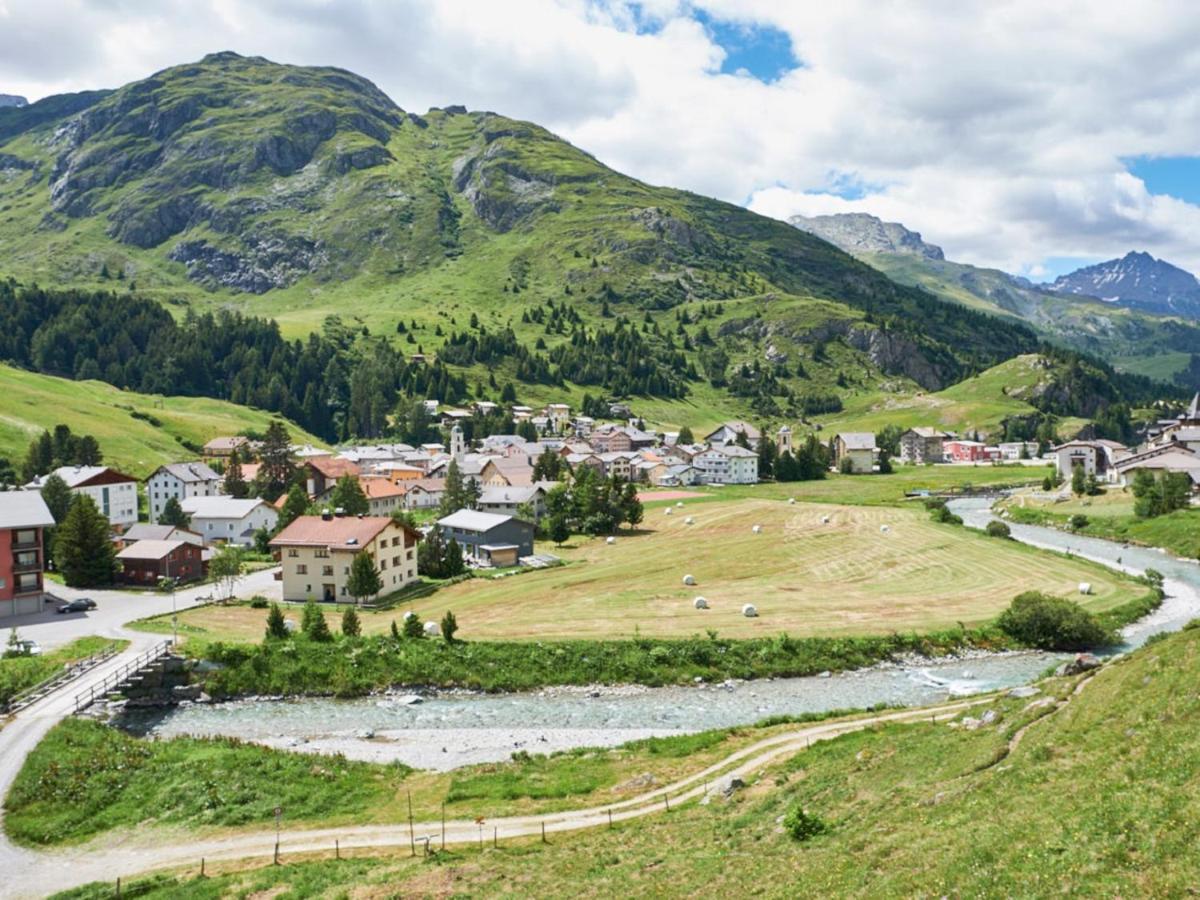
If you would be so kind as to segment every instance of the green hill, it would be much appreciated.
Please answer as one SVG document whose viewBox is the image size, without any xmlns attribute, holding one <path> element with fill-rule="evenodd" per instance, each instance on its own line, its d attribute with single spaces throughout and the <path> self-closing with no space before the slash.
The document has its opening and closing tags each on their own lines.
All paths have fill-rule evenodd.
<svg viewBox="0 0 1200 900">
<path fill-rule="evenodd" d="M 99 381 L 72 381 L 0 366 L 0 455 L 20 464 L 32 438 L 59 423 L 69 424 L 75 434 L 91 434 L 97 438 L 105 455 L 103 461 L 135 476 L 145 476 L 162 463 L 195 457 L 195 450 L 212 437 L 239 433 L 246 430 L 264 432 L 272 417 L 269 413 L 208 398 L 160 397 L 119 390 Z M 289 428 L 295 441 L 319 443 L 318 439 L 289 423 Z"/>
<path fill-rule="evenodd" d="M 277 319 L 286 337 L 319 332 L 329 314 L 378 335 L 395 335 L 402 324 L 428 354 L 474 316 L 492 332 L 511 326 L 520 344 L 531 348 L 540 337 L 549 354 L 575 339 L 575 331 L 625 323 L 646 328 L 653 345 L 679 349 L 694 368 L 697 390 L 713 370 L 752 360 L 775 369 L 775 381 L 733 389 L 723 384 L 701 413 L 771 408 L 764 395 L 786 409 L 788 394 L 825 392 L 841 369 L 861 373 L 864 383 L 891 376 L 934 390 L 1035 346 L 1035 336 L 1021 325 L 933 301 L 921 290 L 901 287 L 820 239 L 730 204 L 628 178 L 534 124 L 452 107 L 417 115 L 404 111 L 365 79 L 337 69 L 292 67 L 222 52 L 118 89 L 36 103 L 0 120 L 0 247 L 6 272 L 27 283 L 126 290 L 161 301 L 178 317 L 189 311 L 232 308 Z M 551 328 L 527 315 L 550 302 L 565 303 L 577 320 Z M 518 375 L 518 361 L 509 353 L 475 370 Z M 726 356 L 701 357 L 700 307 L 707 333 Z"/>
</svg>

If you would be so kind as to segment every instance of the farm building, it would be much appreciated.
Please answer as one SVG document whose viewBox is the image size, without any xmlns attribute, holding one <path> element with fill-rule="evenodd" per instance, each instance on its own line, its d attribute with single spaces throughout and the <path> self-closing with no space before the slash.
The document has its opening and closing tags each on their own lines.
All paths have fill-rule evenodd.
<svg viewBox="0 0 1200 900">
<path fill-rule="evenodd" d="M 509 566 L 517 564 L 520 558 L 533 555 L 534 525 L 510 515 L 506 515 L 462 509 L 437 521 L 437 525 L 446 541 L 452 538 L 462 547 L 464 558 L 475 565 L 492 566 Z"/>
<path fill-rule="evenodd" d="M 189 540 L 179 539 L 158 540 L 142 539 L 128 545 L 116 555 L 122 569 L 119 578 L 124 583 L 138 585 L 155 585 L 160 578 L 174 578 L 181 582 L 195 581 L 203 577 L 206 567 L 202 557 L 202 547 Z"/>
</svg>

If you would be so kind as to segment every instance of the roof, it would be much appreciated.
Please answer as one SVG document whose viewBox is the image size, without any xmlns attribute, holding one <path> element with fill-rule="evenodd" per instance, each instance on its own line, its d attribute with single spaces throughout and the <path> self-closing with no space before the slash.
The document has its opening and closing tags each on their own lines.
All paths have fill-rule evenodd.
<svg viewBox="0 0 1200 900">
<path fill-rule="evenodd" d="M 185 463 L 171 463 L 160 466 L 150 477 L 152 478 L 160 472 L 165 472 L 184 483 L 196 483 L 220 480 L 221 476 L 205 463 L 201 462 L 187 462 Z"/>
<path fill-rule="evenodd" d="M 390 517 L 378 516 L 348 517 L 332 517 L 327 519 L 321 516 L 306 516 L 298 517 L 270 541 L 271 546 L 325 546 L 332 550 L 345 550 L 365 547 L 390 525 L 395 524 L 417 538 L 419 534 L 413 529 L 393 522 Z"/>
<path fill-rule="evenodd" d="M 512 516 L 465 509 L 462 509 L 438 520 L 439 526 L 477 532 L 487 532 L 510 521 L 519 521 Z"/>
<path fill-rule="evenodd" d="M 531 501 L 539 491 L 544 492 L 545 488 L 537 483 L 526 486 L 505 486 L 484 488 L 480 494 L 479 503 L 485 505 L 506 505 L 526 503 Z"/>
<path fill-rule="evenodd" d="M 381 499 L 392 497 L 402 496 L 407 493 L 408 487 L 393 483 L 384 477 L 370 477 L 359 479 L 360 486 L 368 499 Z"/>
<path fill-rule="evenodd" d="M 259 506 L 269 506 L 266 501 L 256 498 L 235 498 L 227 496 L 212 496 L 210 497 L 193 497 L 182 500 L 180 504 L 184 512 L 193 517 L 200 518 L 218 518 L 243 519 Z"/>
<path fill-rule="evenodd" d="M 59 476 L 71 489 L 87 486 L 91 484 L 109 484 L 127 482 L 134 482 L 138 480 L 107 466 L 62 466 L 49 473 Z M 36 478 L 32 485 L 39 489 L 49 475 Z"/>
<path fill-rule="evenodd" d="M 248 442 L 248 438 L 240 435 L 213 438 L 204 445 L 203 449 L 207 451 L 220 452 L 227 452 L 244 445 Z"/>
<path fill-rule="evenodd" d="M 117 553 L 117 558 L 125 560 L 130 559 L 147 559 L 160 560 L 176 550 L 191 543 L 184 540 L 157 540 L 148 539 L 139 540 Z"/>
<path fill-rule="evenodd" d="M 1184 448 L 1175 448 L 1156 453 L 1152 452 L 1120 460 L 1116 465 L 1121 472 L 1143 468 L 1150 469 L 1162 469 L 1170 471 L 1200 471 L 1200 456 L 1195 453 Z"/>
<path fill-rule="evenodd" d="M 416 490 L 421 490 L 430 493 L 444 492 L 445 488 L 445 480 L 437 478 L 425 478 L 410 481 L 406 483 L 406 487 L 409 492 Z"/>
<path fill-rule="evenodd" d="M 848 433 L 840 433 L 836 436 L 845 446 L 847 450 L 874 450 L 876 446 L 874 434 L 865 432 L 850 432 Z"/>
<path fill-rule="evenodd" d="M 52 527 L 55 522 L 45 502 L 36 490 L 3 492 L 0 496 L 0 527 L 5 529 L 31 527 Z"/>
<path fill-rule="evenodd" d="M 945 438 L 949 436 L 946 433 L 930 426 L 917 426 L 909 429 L 905 434 L 911 433 L 923 438 Z"/>
<path fill-rule="evenodd" d="M 318 472 L 326 479 L 336 479 L 346 475 L 358 475 L 361 471 L 359 466 L 354 461 L 345 458 L 325 456 L 307 458 L 304 464 Z"/>
<path fill-rule="evenodd" d="M 725 429 L 732 431 L 735 435 L 739 433 L 745 433 L 748 440 L 758 440 L 761 436 L 761 432 L 754 426 L 748 423 L 741 421 L 729 421 L 722 424 L 707 435 L 709 438 Z"/>
<path fill-rule="evenodd" d="M 187 540 L 202 541 L 201 535 L 186 529 L 182 529 L 172 525 L 162 524 L 136 523 L 128 528 L 121 536 L 124 541 L 131 543 L 152 540 Z"/>
</svg>

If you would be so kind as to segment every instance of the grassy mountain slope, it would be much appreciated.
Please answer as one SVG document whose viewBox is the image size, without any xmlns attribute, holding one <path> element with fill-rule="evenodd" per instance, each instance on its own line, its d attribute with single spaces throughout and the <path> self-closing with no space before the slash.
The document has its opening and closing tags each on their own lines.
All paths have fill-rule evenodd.
<svg viewBox="0 0 1200 900">
<path fill-rule="evenodd" d="M 1056 294 L 1034 288 L 1001 271 L 906 253 L 868 252 L 859 257 L 897 282 L 923 288 L 934 295 L 968 307 L 1025 321 L 1054 342 L 1104 358 L 1121 370 L 1168 381 L 1188 365 L 1190 354 L 1200 349 L 1200 329 L 1192 322 L 1147 314 L 1086 297 Z"/>
<path fill-rule="evenodd" d="M 673 328 L 677 310 L 721 302 L 717 321 L 731 358 L 809 364 L 808 347 L 831 342 L 845 348 L 845 364 L 875 383 L 887 375 L 937 390 L 971 372 L 1033 348 L 1035 337 L 1021 326 L 932 301 L 924 292 L 899 286 L 827 243 L 739 207 L 625 177 L 535 125 L 459 108 L 408 114 L 365 80 L 342 70 L 286 66 L 218 53 L 105 94 L 73 99 L 83 110 L 56 117 L 39 103 L 0 123 L 0 248 L 7 272 L 24 279 L 96 289 L 120 280 L 182 312 L 188 307 L 234 307 L 276 318 L 295 337 L 317 330 L 329 313 L 386 335 L 415 320 L 420 344 L 428 352 L 473 312 L 491 330 L 511 324 L 523 344 L 542 338 L 551 349 L 570 338 L 521 321 L 521 312 L 550 300 L 567 302 L 591 328 L 604 322 L 603 312 Z M 819 359 L 813 374 L 782 373 L 782 382 L 798 392 L 824 388 L 827 379 Z M 716 404 L 725 412 L 749 407 L 742 399 Z"/>
<path fill-rule="evenodd" d="M 145 476 L 160 464 L 196 456 L 189 447 L 198 447 L 214 436 L 240 433 L 245 430 L 264 432 L 272 417 L 269 413 L 205 398 L 157 397 L 119 390 L 99 381 L 72 381 L 0 366 L 0 455 L 19 464 L 33 438 L 60 423 L 68 423 L 76 434 L 92 434 L 100 443 L 107 463 L 132 475 Z M 320 442 L 291 423 L 288 428 L 297 442 Z"/>
</svg>

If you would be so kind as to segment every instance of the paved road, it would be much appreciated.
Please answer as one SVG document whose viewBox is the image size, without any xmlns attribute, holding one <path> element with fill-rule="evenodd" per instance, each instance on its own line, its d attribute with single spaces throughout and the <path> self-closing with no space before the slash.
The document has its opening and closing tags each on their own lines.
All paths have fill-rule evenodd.
<svg viewBox="0 0 1200 900">
<path fill-rule="evenodd" d="M 137 619 L 172 612 L 171 594 L 114 590 L 78 590 L 51 583 L 48 588 L 51 593 L 66 600 L 87 596 L 95 600 L 99 608 L 85 613 L 56 614 L 54 604 L 39 614 L 7 618 L 0 622 L 0 636 L 15 626 L 22 638 L 35 640 L 45 649 L 51 649 L 85 636 L 128 637 L 123 626 Z M 237 585 L 238 596 L 247 597 L 258 594 L 274 599 L 281 598 L 281 583 L 274 580 L 272 568 L 247 575 Z M 209 584 L 178 590 L 175 596 L 176 609 L 181 610 L 196 605 L 197 598 L 215 594 L 216 586 Z"/>
<path fill-rule="evenodd" d="M 0 630 L 16 626 L 23 637 L 35 640 L 45 648 L 52 648 L 91 634 L 130 640 L 129 648 L 12 717 L 0 729 L 0 798 L 4 798 L 27 756 L 53 726 L 74 712 L 74 695 L 101 681 L 165 637 L 131 630 L 124 627 L 133 620 L 172 611 L 171 595 L 113 590 L 82 591 L 56 586 L 53 592 L 64 599 L 90 595 L 99 607 L 87 613 L 58 615 L 51 609 L 39 614 L 7 619 Z M 38 897 L 58 890 L 55 870 L 60 861 L 50 856 L 12 846 L 3 832 L 3 809 L 0 805 L 0 897 Z M 240 580 L 236 593 L 243 598 L 258 594 L 270 597 L 280 596 L 280 585 L 274 581 L 273 570 L 262 570 Z M 176 610 L 196 605 L 197 598 L 213 593 L 211 584 L 178 591 L 174 600 Z"/>
<path fill-rule="evenodd" d="M 668 802 L 673 806 L 700 799 L 717 789 L 719 782 L 733 775 L 743 778 L 777 760 L 804 750 L 814 742 L 830 739 L 880 723 L 952 718 L 973 705 L 990 702 L 990 698 L 976 698 L 923 709 L 888 712 L 852 720 L 814 724 L 761 740 L 696 773 L 644 794 L 608 805 L 541 815 L 505 817 L 487 820 L 482 829 L 483 840 L 504 840 L 550 834 L 599 827 L 666 811 Z M 215 861 L 260 857 L 264 863 L 272 858 L 277 835 L 273 829 L 220 838 L 188 841 L 167 841 L 158 833 L 115 840 L 107 837 L 87 847 L 41 852 L 14 849 L 0 850 L 0 870 L 6 874 L 0 882 L 0 897 L 37 897 L 97 880 L 109 880 L 163 868 L 199 867 L 200 860 Z M 382 825 L 286 831 L 280 835 L 281 854 L 332 853 L 335 840 L 344 848 L 410 847 L 410 841 L 428 837 L 436 847 L 443 837 L 441 822 L 416 822 L 411 832 L 407 825 Z M 446 844 L 472 844 L 480 841 L 481 829 L 475 821 L 454 820 L 444 823 Z"/>
</svg>

